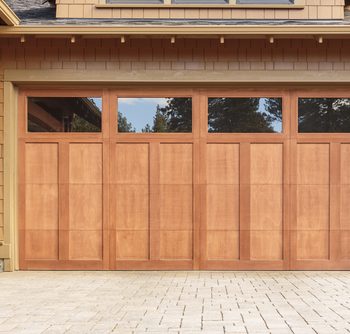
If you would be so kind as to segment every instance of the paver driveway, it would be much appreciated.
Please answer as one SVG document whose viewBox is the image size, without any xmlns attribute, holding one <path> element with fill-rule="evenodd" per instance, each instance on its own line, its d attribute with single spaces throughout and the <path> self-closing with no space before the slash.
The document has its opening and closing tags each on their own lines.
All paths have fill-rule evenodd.
<svg viewBox="0 0 350 334">
<path fill-rule="evenodd" d="M 14 273 L 0 273 L 0 332 L 11 333 L 139 333 L 238 333 L 293 333 L 297 334 L 320 333 L 350 333 L 350 272 L 16 272 Z"/>
</svg>

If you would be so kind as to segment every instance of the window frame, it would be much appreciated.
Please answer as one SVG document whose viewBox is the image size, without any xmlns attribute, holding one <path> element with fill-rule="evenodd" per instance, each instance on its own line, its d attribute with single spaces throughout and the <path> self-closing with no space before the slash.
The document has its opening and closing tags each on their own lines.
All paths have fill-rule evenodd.
<svg viewBox="0 0 350 334">
<path fill-rule="evenodd" d="M 133 88 L 124 88 L 112 90 L 110 94 L 110 121 L 109 125 L 110 137 L 113 140 L 124 142 L 133 141 L 139 142 L 151 140 L 161 140 L 168 141 L 176 139 L 179 142 L 184 142 L 193 140 L 193 137 L 198 136 L 199 132 L 199 112 L 200 110 L 197 96 L 195 88 L 183 89 L 178 86 L 174 86 L 167 88 L 158 87 L 150 88 L 146 88 L 141 86 L 137 86 Z M 140 98 L 138 97 L 149 98 L 165 98 L 169 97 L 188 98 L 192 98 L 192 132 L 182 133 L 178 132 L 160 133 L 148 133 L 118 132 L 118 121 L 117 117 L 118 109 L 118 98 Z"/>
<path fill-rule="evenodd" d="M 202 95 L 203 100 L 202 105 L 204 104 L 204 111 L 205 124 L 203 123 L 201 130 L 207 137 L 209 141 L 219 141 L 225 142 L 230 141 L 234 142 L 244 140 L 256 142 L 279 142 L 290 137 L 291 127 L 291 120 L 290 105 L 291 101 L 289 91 L 279 90 L 272 88 L 263 89 L 263 88 L 246 87 L 248 88 L 226 89 L 212 89 L 206 90 L 205 94 Z M 232 98 L 238 98 L 251 97 L 256 96 L 260 97 L 267 96 L 279 97 L 282 98 L 282 133 L 215 133 L 208 131 L 208 98 L 215 98 L 219 97 Z"/>
<path fill-rule="evenodd" d="M 19 96 L 20 110 L 24 111 L 18 116 L 22 119 L 19 123 L 19 133 L 22 133 L 26 138 L 41 139 L 65 139 L 72 138 L 70 139 L 78 138 L 87 139 L 89 138 L 102 139 L 107 127 L 108 117 L 107 103 L 102 90 L 82 89 L 77 90 L 75 89 L 67 89 L 57 88 L 57 91 L 53 88 L 48 89 L 43 87 L 42 89 L 22 89 Z M 28 98 L 31 97 L 45 98 L 56 97 L 88 97 L 101 98 L 102 102 L 101 132 L 32 132 L 28 131 Z"/>
<path fill-rule="evenodd" d="M 117 103 L 115 113 L 116 111 L 116 130 L 117 134 L 131 134 L 136 135 L 141 134 L 145 134 L 149 135 L 154 134 L 165 134 L 169 135 L 178 134 L 184 135 L 185 134 L 193 134 L 193 111 L 194 107 L 193 98 L 190 96 L 159 96 L 156 94 L 153 96 L 139 96 L 129 97 L 131 96 L 126 97 L 120 94 L 117 98 Z M 118 104 L 119 99 L 149 99 L 156 98 L 180 98 L 191 99 L 191 131 L 189 132 L 119 132 L 118 120 L 119 106 L 119 102 Z"/>
<path fill-rule="evenodd" d="M 218 96 L 214 97 L 212 96 L 208 97 L 207 104 L 207 133 L 210 134 L 232 134 L 236 135 L 243 134 L 251 134 L 255 135 L 260 134 L 266 135 L 271 134 L 283 134 L 285 129 L 284 128 L 284 121 L 283 123 L 284 115 L 283 111 L 284 107 L 283 102 L 283 98 L 280 93 L 276 96 L 265 96 L 261 96 L 261 94 L 252 94 L 254 95 L 249 97 L 243 96 L 234 96 L 236 97 L 228 96 Z M 282 111 L 281 109 L 282 117 L 282 121 L 281 123 L 282 131 L 278 132 L 210 132 L 209 129 L 209 99 L 216 99 L 214 98 L 219 99 L 217 98 L 238 99 L 250 98 L 267 99 L 271 99 L 276 98 L 281 99 L 281 103 Z"/>
<path fill-rule="evenodd" d="M 341 141 L 342 139 L 349 140 L 350 138 L 350 133 L 343 132 L 343 133 L 335 132 L 337 133 L 323 132 L 299 132 L 299 124 L 298 120 L 299 116 L 298 109 L 298 99 L 301 98 L 345 98 L 350 99 L 350 93 L 346 93 L 344 88 L 338 87 L 340 88 L 333 88 L 331 93 L 330 91 L 325 89 L 319 89 L 317 90 L 313 89 L 299 90 L 295 90 L 293 94 L 293 106 L 292 104 L 293 111 L 292 128 L 292 132 L 296 137 L 298 139 L 306 140 L 310 139 L 319 141 L 321 142 L 333 140 L 337 140 Z"/>
</svg>

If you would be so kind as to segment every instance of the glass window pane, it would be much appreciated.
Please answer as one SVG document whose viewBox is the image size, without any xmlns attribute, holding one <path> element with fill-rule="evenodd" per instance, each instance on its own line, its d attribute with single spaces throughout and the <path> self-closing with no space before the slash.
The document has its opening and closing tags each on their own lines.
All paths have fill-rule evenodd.
<svg viewBox="0 0 350 334">
<path fill-rule="evenodd" d="M 298 98 L 298 129 L 300 133 L 339 133 L 350 132 L 350 98 Z"/>
<path fill-rule="evenodd" d="M 118 132 L 155 133 L 161 133 L 178 132 L 183 133 L 188 132 L 192 132 L 192 98 L 118 98 Z"/>
<path fill-rule="evenodd" d="M 208 98 L 208 131 L 214 133 L 282 133 L 282 98 L 259 98 L 261 97 L 248 98 L 242 97 L 244 98 Z"/>
<path fill-rule="evenodd" d="M 101 132 L 102 116 L 102 98 L 72 97 L 28 97 L 28 132 Z"/>
</svg>

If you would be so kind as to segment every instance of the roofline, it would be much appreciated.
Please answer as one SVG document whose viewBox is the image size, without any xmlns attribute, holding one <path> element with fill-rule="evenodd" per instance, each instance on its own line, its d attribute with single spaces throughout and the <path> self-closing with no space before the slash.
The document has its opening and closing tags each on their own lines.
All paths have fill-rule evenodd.
<svg viewBox="0 0 350 334">
<path fill-rule="evenodd" d="M 7 4 L 2 0 L 0 0 L 0 18 L 9 26 L 18 26 L 20 22 L 20 20 L 17 16 Z"/>
<path fill-rule="evenodd" d="M 118 26 L 114 25 L 27 25 L 7 27 L 6 26 L 0 27 L 0 36 L 40 35 L 41 36 L 70 36 L 74 35 L 89 36 L 109 36 L 132 35 L 141 37 L 146 36 L 184 36 L 188 35 L 199 36 L 210 36 L 214 35 L 231 36 L 265 36 L 263 35 L 284 37 L 297 36 L 310 36 L 321 35 L 325 37 L 337 36 L 341 37 L 350 36 L 350 25 L 152 25 L 147 24 L 143 25 L 123 25 Z"/>
</svg>

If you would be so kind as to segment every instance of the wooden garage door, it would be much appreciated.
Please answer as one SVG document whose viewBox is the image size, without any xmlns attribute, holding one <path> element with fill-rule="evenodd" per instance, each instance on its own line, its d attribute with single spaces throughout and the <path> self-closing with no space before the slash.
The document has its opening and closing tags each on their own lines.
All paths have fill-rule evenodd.
<svg viewBox="0 0 350 334">
<path fill-rule="evenodd" d="M 293 224 L 291 228 L 291 269 L 350 269 L 349 207 L 350 201 L 349 185 L 350 157 L 350 102 L 348 90 L 333 89 L 332 92 L 319 90 L 294 92 L 292 96 L 292 110 L 294 110 L 292 121 L 291 148 L 291 220 Z"/>
<path fill-rule="evenodd" d="M 202 129 L 204 139 L 201 143 L 201 154 L 202 158 L 201 179 L 203 194 L 201 224 L 201 268 L 208 269 L 285 269 L 289 266 L 288 210 L 289 140 L 289 95 L 279 91 L 243 91 L 222 90 L 203 92 L 201 98 L 206 121 Z"/>
<path fill-rule="evenodd" d="M 68 90 L 22 90 L 19 102 L 19 200 L 20 269 L 175 269 L 350 269 L 349 183 L 350 141 L 350 100 L 342 89 L 331 94 L 321 91 L 299 91 L 268 89 L 141 89 Z"/>
</svg>

